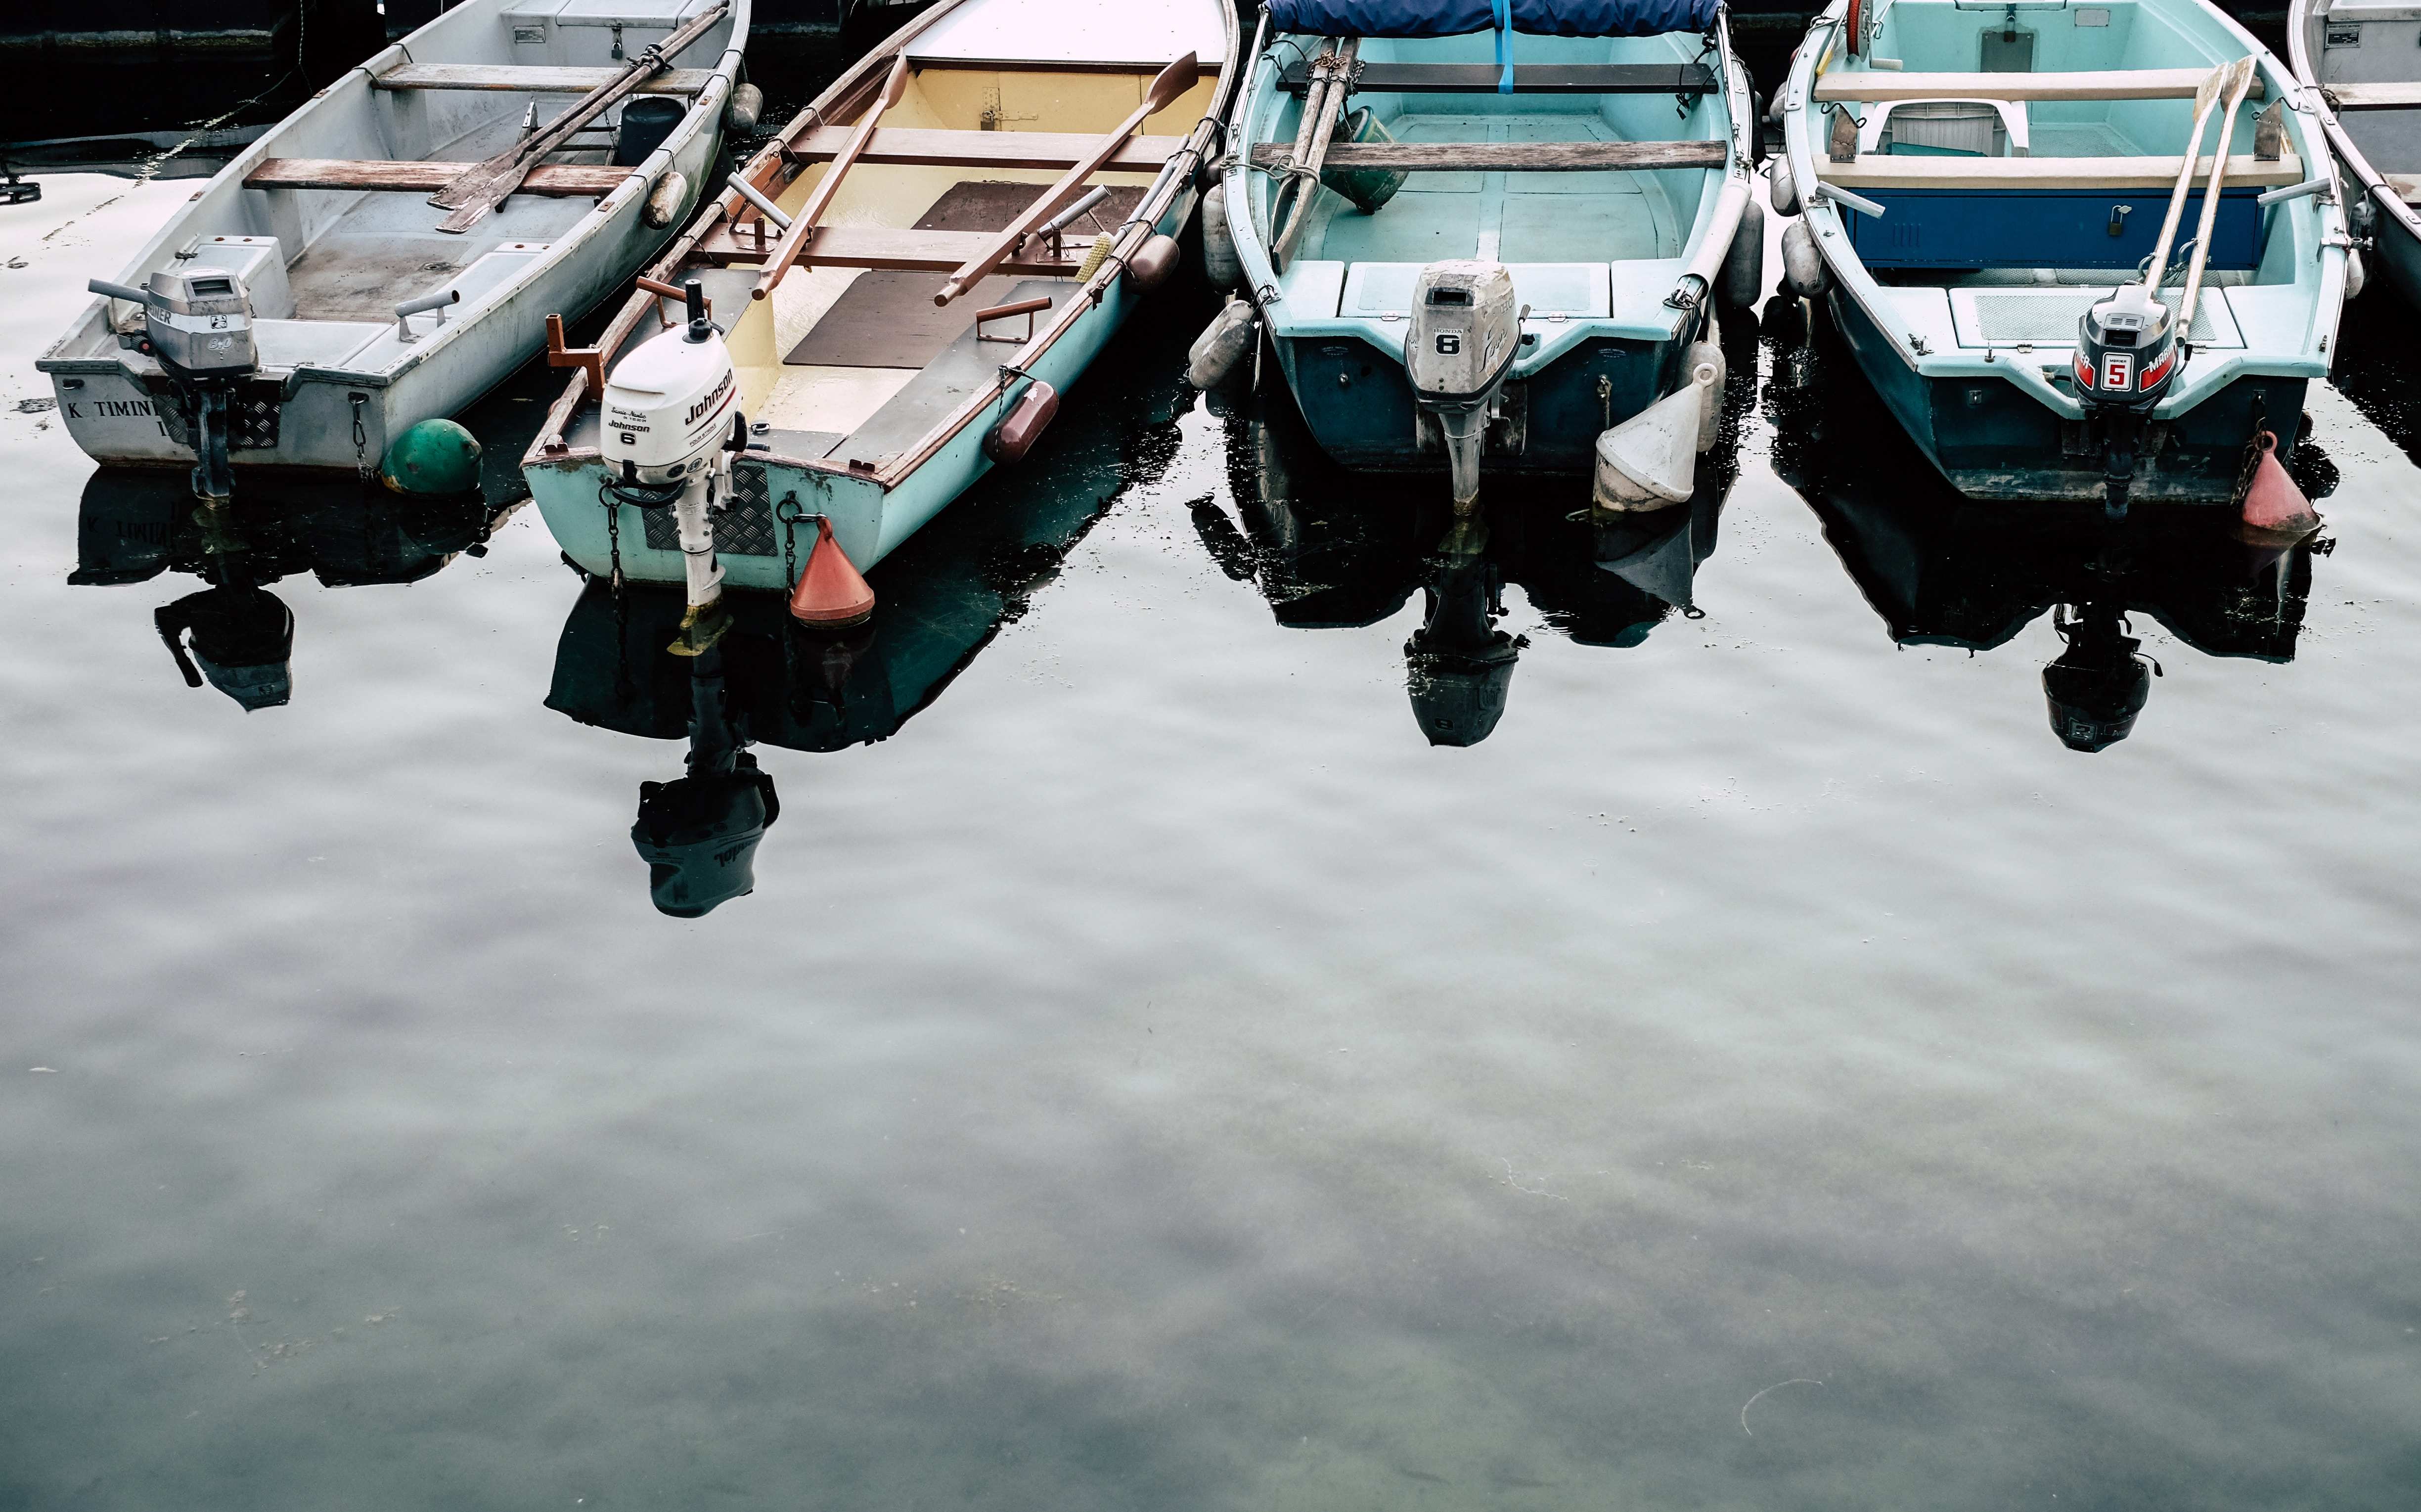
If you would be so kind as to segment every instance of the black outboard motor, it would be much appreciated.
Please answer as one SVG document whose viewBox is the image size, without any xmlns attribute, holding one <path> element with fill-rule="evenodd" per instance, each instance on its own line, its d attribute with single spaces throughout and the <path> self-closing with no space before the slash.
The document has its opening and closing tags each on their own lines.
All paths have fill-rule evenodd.
<svg viewBox="0 0 2421 1512">
<path fill-rule="evenodd" d="M 2101 444 L 2104 461 L 2106 513 L 2113 519 L 2124 516 L 2144 429 L 2189 354 L 2177 339 L 2174 312 L 2141 285 L 2129 285 L 2089 308 L 2080 320 L 2074 374 L 2079 397 Z"/>
<path fill-rule="evenodd" d="M 1406 643 L 1407 689 L 1415 717 L 1431 745 L 1468 747 L 1487 739 L 1503 716 L 1518 655 L 1527 642 L 1494 628 L 1501 612 L 1501 574 L 1494 565 L 1477 554 L 1444 558 L 1426 590 L 1425 622 Z"/>
<path fill-rule="evenodd" d="M 632 837 L 640 857 L 649 865 L 651 898 L 660 912 L 675 917 L 699 918 L 724 902 L 753 892 L 753 856 L 766 830 L 778 818 L 779 803 L 772 779 L 734 736 L 727 720 L 722 648 L 712 645 L 692 662 L 693 717 L 686 776 L 670 783 L 643 783 Z"/>
<path fill-rule="evenodd" d="M 2095 754 L 2127 738 L 2148 698 L 2150 679 L 2158 666 L 2140 654 L 2140 641 L 2127 634 L 2122 613 L 2116 605 L 2087 601 L 2070 615 L 2064 607 L 2054 614 L 2054 628 L 2068 647 L 2043 670 L 2042 678 L 2052 726 L 2063 743 L 2072 750 Z"/>
<path fill-rule="evenodd" d="M 200 688 L 206 679 L 249 712 L 288 704 L 291 691 L 290 662 L 295 622 L 290 609 L 273 594 L 250 583 L 211 585 L 154 611 L 155 627 L 190 687 Z M 184 640 L 190 631 L 191 656 Z"/>
<path fill-rule="evenodd" d="M 197 459 L 192 480 L 195 495 L 213 502 L 233 495 L 228 460 L 229 408 L 236 385 L 258 368 L 252 305 L 240 277 L 231 271 L 201 266 L 151 273 L 148 288 L 137 288 L 95 278 L 87 283 L 90 292 L 140 304 L 145 311 L 145 331 L 136 348 L 159 361 L 178 392 Z"/>
</svg>

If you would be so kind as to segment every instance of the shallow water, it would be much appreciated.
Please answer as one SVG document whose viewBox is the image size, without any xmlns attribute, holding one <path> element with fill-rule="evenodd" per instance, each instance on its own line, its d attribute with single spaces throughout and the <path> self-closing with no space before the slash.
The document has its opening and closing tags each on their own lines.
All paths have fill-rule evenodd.
<svg viewBox="0 0 2421 1512">
<path fill-rule="evenodd" d="M 641 787 L 682 774 L 688 673 L 652 651 L 662 602 L 584 589 L 526 508 L 476 545 L 482 518 L 266 495 L 244 501 L 245 547 L 294 617 L 290 703 L 255 712 L 180 678 L 149 615 L 196 590 L 205 543 L 173 490 L 91 482 L 29 370 L 88 273 L 182 197 L 155 185 L 39 241 L 115 182 L 53 178 L 45 205 L 1 212 L 0 433 L 19 508 L 0 561 L 8 1010 L 0 1020 L 0 1507 L 2408 1507 L 2421 1472 L 2421 1289 L 2411 1174 L 2421 1152 L 2421 1034 L 2413 1026 L 2421 557 L 2407 354 L 2421 324 L 2377 289 L 2350 317 L 2344 383 L 2313 400 L 2329 551 L 2263 563 L 2220 534 L 2148 517 L 2122 538 L 1950 507 L 1848 372 L 1782 330 L 1732 333 L 1734 431 L 1706 476 L 1724 496 L 1633 568 L 1703 618 L 1602 570 L 1565 489 L 1507 490 L 1489 547 L 1501 584 L 1436 579 L 1428 490 L 1329 477 L 1262 415 L 1212 416 L 1178 382 L 1200 296 L 1178 297 L 1072 397 L 1045 454 L 971 496 L 873 576 L 886 602 L 871 640 L 825 662 L 750 621 L 726 658 L 727 694 L 781 799 L 747 895 L 693 921 L 660 915 L 629 833 Z M 2130 737 L 2093 756 L 2065 749 L 2046 715 L 2055 603 L 2120 605 L 2161 672 Z M 552 378 L 538 373 L 480 408 L 495 506 Z M 1423 631 L 1426 582 L 1464 611 Z"/>
</svg>

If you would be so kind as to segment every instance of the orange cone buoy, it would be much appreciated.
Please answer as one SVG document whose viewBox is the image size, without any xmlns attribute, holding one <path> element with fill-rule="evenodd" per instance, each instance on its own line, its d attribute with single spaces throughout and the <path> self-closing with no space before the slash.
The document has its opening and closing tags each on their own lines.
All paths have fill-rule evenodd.
<svg viewBox="0 0 2421 1512">
<path fill-rule="evenodd" d="M 790 597 L 789 611 L 795 619 L 813 627 L 840 627 L 862 623 L 871 616 L 876 603 L 874 591 L 840 549 L 826 517 L 817 517 L 818 538 Z"/>
<path fill-rule="evenodd" d="M 2299 538 L 2318 529 L 2321 521 L 2275 456 L 2275 434 L 2265 430 L 2257 433 L 2255 444 L 2260 455 L 2242 506 L 2241 522 L 2248 529 L 2271 538 Z"/>
</svg>

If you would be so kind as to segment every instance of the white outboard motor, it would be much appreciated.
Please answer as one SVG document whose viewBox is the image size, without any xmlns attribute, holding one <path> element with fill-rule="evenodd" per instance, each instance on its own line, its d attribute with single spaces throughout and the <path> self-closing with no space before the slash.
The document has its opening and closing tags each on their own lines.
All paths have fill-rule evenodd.
<svg viewBox="0 0 2421 1512">
<path fill-rule="evenodd" d="M 208 501 L 225 500 L 233 493 L 228 460 L 228 408 L 235 385 L 258 367 L 252 306 L 241 278 L 229 270 L 199 266 L 153 272 L 143 289 L 94 278 L 86 285 L 90 292 L 136 304 L 144 309 L 146 330 L 133 345 L 159 361 L 177 390 L 187 416 L 197 461 L 192 479 L 195 493 Z"/>
<path fill-rule="evenodd" d="M 722 337 L 710 321 L 702 286 L 694 280 L 686 284 L 687 325 L 651 337 L 615 367 L 601 397 L 602 456 L 610 471 L 606 488 L 612 497 L 643 509 L 673 507 L 685 563 L 688 608 L 672 653 L 695 656 L 715 643 L 728 623 L 721 604 L 723 571 L 715 558 L 711 513 L 729 493 L 730 460 L 745 446 L 746 426 L 740 410 L 736 367 Z"/>
<path fill-rule="evenodd" d="M 1506 267 L 1493 261 L 1450 260 L 1428 264 L 1416 278 L 1404 361 L 1420 408 L 1437 418 L 1448 455 L 1456 513 L 1468 514 L 1477 500 L 1481 453 L 1486 429 L 1519 349 L 1523 310 L 1516 307 L 1512 279 Z"/>
</svg>

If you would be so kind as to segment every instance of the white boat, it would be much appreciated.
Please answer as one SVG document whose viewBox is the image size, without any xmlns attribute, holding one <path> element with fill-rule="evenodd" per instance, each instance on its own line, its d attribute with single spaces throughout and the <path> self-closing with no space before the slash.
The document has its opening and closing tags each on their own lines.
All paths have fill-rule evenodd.
<svg viewBox="0 0 2421 1512">
<path fill-rule="evenodd" d="M 113 284 L 149 302 L 105 296 L 87 307 L 37 366 L 51 374 L 67 430 L 102 464 L 167 467 L 207 460 L 223 413 L 225 462 L 370 475 L 391 439 L 422 419 L 453 415 L 506 377 L 541 343 L 549 312 L 586 310 L 621 285 L 688 213 L 706 181 L 737 84 L 751 0 L 465 0 L 312 98 L 226 167 L 127 263 Z M 248 323 L 228 365 L 198 382 L 171 349 L 178 321 L 217 339 Z"/>
<path fill-rule="evenodd" d="M 2346 171 L 2349 218 L 2358 232 L 2366 232 L 2373 258 L 2406 300 L 2421 304 L 2421 7 L 2371 0 L 2290 0 L 2286 29 L 2290 65 L 2307 108 L 2317 111 L 2331 147 Z M 2360 273 L 2349 272 L 2349 299 L 2360 289 Z M 2362 269 L 2361 253 L 2349 253 L 2349 269 Z"/>
<path fill-rule="evenodd" d="M 599 577 L 691 585 L 693 608 L 705 609 L 722 589 L 790 590 L 827 535 L 851 565 L 869 569 L 996 464 L 1015 462 L 1112 335 L 1172 267 L 1237 76 L 1238 25 L 1225 0 L 942 0 L 880 45 L 787 125 L 654 267 L 592 351 L 558 354 L 580 366 L 523 462 L 533 495 L 568 558 Z M 693 287 L 711 309 L 684 327 L 675 311 Z M 601 390 L 618 419 L 601 425 Z"/>
</svg>

